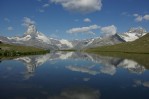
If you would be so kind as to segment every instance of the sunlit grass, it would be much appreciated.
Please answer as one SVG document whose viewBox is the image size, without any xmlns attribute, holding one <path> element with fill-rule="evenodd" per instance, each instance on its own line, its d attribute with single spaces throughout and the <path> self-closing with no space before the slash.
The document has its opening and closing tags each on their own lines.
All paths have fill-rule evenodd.
<svg viewBox="0 0 149 99">
<path fill-rule="evenodd" d="M 87 49 L 86 51 L 89 52 L 97 52 L 95 53 L 102 52 L 115 52 L 130 53 L 136 53 L 149 54 L 149 34 L 148 34 L 144 36 L 143 37 L 133 42 L 122 43 L 114 45 L 108 46 L 99 47 Z"/>
<path fill-rule="evenodd" d="M 31 47 L 29 46 L 19 46 L 15 45 L 5 44 L 1 43 L 0 46 L 1 50 L 0 48 L 0 56 L 13 56 L 28 55 L 43 54 L 49 52 L 49 51 L 43 49 Z"/>
</svg>

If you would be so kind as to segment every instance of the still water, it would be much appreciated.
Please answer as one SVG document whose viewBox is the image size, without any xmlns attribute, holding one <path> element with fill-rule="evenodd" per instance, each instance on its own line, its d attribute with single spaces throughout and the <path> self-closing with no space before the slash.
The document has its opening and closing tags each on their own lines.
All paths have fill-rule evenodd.
<svg viewBox="0 0 149 99">
<path fill-rule="evenodd" d="M 30 56 L 21 57 L 10 60 L 4 60 L 0 62 L 0 99 L 149 99 L 149 72 L 147 68 L 141 64 L 133 60 L 122 58 L 124 59 L 114 57 L 104 56 L 84 53 L 70 52 L 55 52 L 57 53 L 52 53 L 44 55 L 40 55 Z"/>
</svg>

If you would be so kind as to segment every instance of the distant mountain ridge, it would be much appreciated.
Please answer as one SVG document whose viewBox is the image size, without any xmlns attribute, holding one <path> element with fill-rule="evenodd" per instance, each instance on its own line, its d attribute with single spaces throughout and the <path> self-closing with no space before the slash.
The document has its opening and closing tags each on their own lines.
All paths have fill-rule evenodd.
<svg viewBox="0 0 149 99">
<path fill-rule="evenodd" d="M 128 42 L 133 41 L 140 38 L 141 37 L 147 34 L 147 32 L 144 28 L 140 27 L 136 28 L 130 28 L 130 30 L 129 31 L 122 34 L 120 34 L 120 36 L 124 41 Z"/>
<path fill-rule="evenodd" d="M 60 40 L 49 37 L 48 37 L 42 33 L 38 31 L 35 25 L 31 24 L 28 27 L 27 31 L 25 32 L 23 36 L 19 37 L 18 36 L 14 37 L 4 37 L 0 36 L 0 40 L 6 43 L 13 44 L 29 46 L 32 46 L 47 49 L 55 50 L 76 49 L 84 49 L 96 47 L 100 46 L 104 46 L 118 44 L 118 43 L 134 41 L 134 40 L 138 39 L 148 33 L 147 32 L 145 29 L 144 29 L 140 27 L 138 28 L 131 28 L 128 32 L 121 34 L 117 34 L 109 36 L 101 37 L 100 36 L 95 38 L 88 39 L 82 40 L 77 40 L 69 41 L 65 39 L 60 39 Z"/>
<path fill-rule="evenodd" d="M 41 48 L 54 50 L 61 49 L 64 47 L 66 48 L 70 48 L 74 46 L 68 41 L 66 40 L 59 40 L 51 38 L 49 38 L 45 35 L 42 33 L 38 31 L 37 30 L 35 26 L 36 25 L 31 25 L 33 24 L 29 25 L 27 31 L 25 32 L 23 36 L 19 37 L 18 36 L 14 37 L 0 37 L 0 41 L 1 40 L 6 43 L 16 44 L 21 45 L 30 46 L 39 47 Z"/>
<path fill-rule="evenodd" d="M 77 44 L 73 47 L 77 49 L 77 48 L 84 49 L 97 47 L 102 46 L 113 45 L 124 42 L 130 42 L 134 41 L 147 34 L 147 31 L 144 29 L 140 27 L 136 28 L 133 28 L 129 29 L 129 31 L 122 34 L 117 34 L 117 33 L 114 35 L 102 37 L 99 37 L 90 39 L 84 40 L 77 42 Z"/>
<path fill-rule="evenodd" d="M 138 53 L 149 54 L 149 33 L 147 33 L 147 34 L 140 38 L 132 42 L 127 42 L 114 45 L 106 46 L 92 48 L 87 50 L 89 52 L 98 52 L 96 53 L 101 52 L 118 52 L 133 53 Z"/>
</svg>

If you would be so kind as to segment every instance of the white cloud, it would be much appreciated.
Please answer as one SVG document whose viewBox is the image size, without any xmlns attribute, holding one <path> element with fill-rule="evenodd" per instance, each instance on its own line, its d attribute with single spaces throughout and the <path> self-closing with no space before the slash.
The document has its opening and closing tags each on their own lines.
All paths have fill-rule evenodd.
<svg viewBox="0 0 149 99">
<path fill-rule="evenodd" d="M 60 39 L 60 37 L 54 33 L 52 34 L 50 34 L 49 37 L 51 38 Z"/>
<path fill-rule="evenodd" d="M 127 17 L 131 16 L 128 12 L 122 12 L 121 15 L 125 16 L 129 16 Z"/>
<path fill-rule="evenodd" d="M 135 21 L 138 22 L 142 22 L 144 20 L 149 21 L 149 14 L 143 15 L 145 16 L 137 14 L 133 14 L 134 18 L 135 16 Z"/>
<path fill-rule="evenodd" d="M 41 8 L 38 10 L 40 13 L 44 13 L 46 8 L 47 8 L 51 5 L 47 3 L 45 4 L 43 4 Z"/>
<path fill-rule="evenodd" d="M 29 27 L 28 26 L 33 24 L 34 26 L 35 23 L 36 22 L 27 17 L 24 17 L 23 22 L 23 24 L 21 25 L 25 26 Z"/>
<path fill-rule="evenodd" d="M 149 21 L 149 13 L 148 15 L 144 15 L 144 17 L 143 18 L 148 21 Z"/>
<path fill-rule="evenodd" d="M 86 18 L 82 21 L 87 22 L 91 22 L 91 19 L 87 18 Z"/>
<path fill-rule="evenodd" d="M 77 33 L 81 33 L 94 34 L 92 31 L 93 30 L 100 29 L 100 26 L 96 25 L 90 25 L 92 26 L 85 27 L 73 28 L 69 30 L 65 31 L 68 33 L 73 34 Z"/>
<path fill-rule="evenodd" d="M 7 29 L 8 31 L 12 31 L 13 29 L 12 25 L 11 27 L 10 25 Z"/>
<path fill-rule="evenodd" d="M 143 19 L 143 17 L 141 16 L 137 16 L 135 19 L 136 22 L 141 22 Z"/>
<path fill-rule="evenodd" d="M 54 3 L 62 5 L 62 7 L 63 7 L 68 10 L 70 11 L 74 11 L 82 13 L 88 13 L 101 10 L 102 4 L 102 0 L 51 0 L 52 3 Z"/>
<path fill-rule="evenodd" d="M 127 15 L 127 12 L 122 12 L 121 15 Z"/>
<path fill-rule="evenodd" d="M 10 22 L 10 19 L 6 18 L 4 18 L 4 21 L 9 22 Z"/>
<path fill-rule="evenodd" d="M 76 19 L 73 21 L 77 22 L 80 20 L 78 19 Z"/>
<path fill-rule="evenodd" d="M 102 27 L 101 29 L 102 33 L 105 33 L 107 35 L 114 35 L 117 31 L 117 30 L 116 26 L 112 25 L 110 26 Z"/>
<path fill-rule="evenodd" d="M 96 34 L 92 31 L 88 31 L 87 33 L 90 34 L 94 35 Z"/>
<path fill-rule="evenodd" d="M 117 30 L 117 27 L 113 25 L 104 27 L 101 27 L 97 25 L 92 25 L 87 27 L 83 27 L 73 28 L 68 30 L 65 32 L 72 34 L 81 33 L 92 34 L 96 34 L 92 31 L 95 30 L 99 29 L 102 33 L 103 33 L 108 36 L 111 35 L 112 35 L 116 34 Z"/>
<path fill-rule="evenodd" d="M 140 16 L 137 14 L 133 14 L 133 16 L 138 17 L 136 16 Z"/>
<path fill-rule="evenodd" d="M 44 4 L 43 6 L 44 8 L 49 7 L 49 6 L 48 2 L 47 4 Z"/>
<path fill-rule="evenodd" d="M 41 9 L 39 9 L 40 14 L 41 13 L 45 12 L 45 10 Z"/>
</svg>

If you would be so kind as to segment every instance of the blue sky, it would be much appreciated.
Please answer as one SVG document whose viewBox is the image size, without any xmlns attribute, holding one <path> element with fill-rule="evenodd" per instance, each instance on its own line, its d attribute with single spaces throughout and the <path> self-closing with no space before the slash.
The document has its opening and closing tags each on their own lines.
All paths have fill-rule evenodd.
<svg viewBox="0 0 149 99">
<path fill-rule="evenodd" d="M 101 35 L 113 34 L 117 32 L 119 33 L 126 32 L 128 29 L 132 27 L 136 27 L 140 26 L 148 30 L 149 30 L 149 0 L 0 0 L 0 35 L 5 36 L 21 36 L 26 30 L 27 26 L 24 26 L 25 22 L 32 22 L 36 25 L 38 30 L 48 36 L 49 36 L 57 38 L 72 39 L 84 39 L 93 37 L 97 37 Z"/>
</svg>

